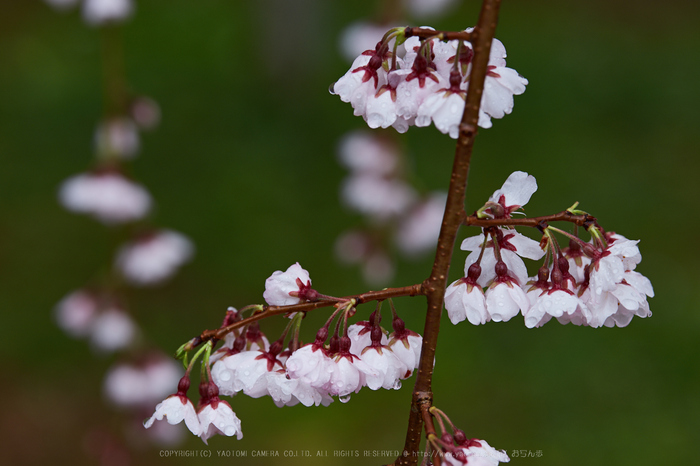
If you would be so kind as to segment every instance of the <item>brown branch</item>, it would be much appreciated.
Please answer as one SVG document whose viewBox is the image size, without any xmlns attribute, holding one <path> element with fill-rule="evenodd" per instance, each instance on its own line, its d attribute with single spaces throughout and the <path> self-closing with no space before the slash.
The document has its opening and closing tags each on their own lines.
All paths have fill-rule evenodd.
<svg viewBox="0 0 700 466">
<path fill-rule="evenodd" d="M 458 230 L 463 218 L 466 187 L 473 145 L 477 130 L 479 112 L 487 69 L 491 45 L 495 32 L 500 4 L 500 0 L 484 0 L 478 23 L 471 35 L 474 54 L 465 107 L 456 148 L 446 207 L 440 232 L 435 259 L 430 277 L 424 282 L 424 289 L 427 297 L 428 307 L 423 335 L 423 342 L 421 355 L 410 413 L 403 455 L 396 459 L 395 465 L 416 465 L 418 461 L 423 422 L 418 397 L 422 393 L 431 393 L 433 365 L 448 273 Z"/>
<path fill-rule="evenodd" d="M 468 226 L 476 226 L 484 228 L 496 226 L 525 226 L 538 228 L 546 226 L 549 222 L 565 221 L 573 223 L 579 226 L 597 225 L 597 219 L 587 214 L 576 215 L 566 210 L 556 214 L 538 217 L 510 218 L 503 218 L 485 219 L 479 218 L 474 215 L 469 216 L 464 219 L 463 225 Z"/>
<path fill-rule="evenodd" d="M 320 308 L 334 306 L 339 303 L 355 300 L 355 305 L 373 301 L 382 301 L 390 298 L 408 296 L 424 295 L 423 284 L 416 284 L 414 285 L 397 288 L 388 288 L 378 291 L 371 291 L 361 294 L 337 298 L 331 298 L 313 302 L 284 306 L 264 306 L 261 312 L 259 312 L 247 318 L 222 328 L 213 330 L 206 330 L 200 335 L 198 344 L 214 339 L 222 339 L 227 334 L 236 329 L 257 321 L 273 316 L 295 312 L 305 312 Z"/>
<path fill-rule="evenodd" d="M 457 32 L 449 31 L 437 31 L 432 29 L 413 27 L 407 27 L 404 33 L 407 38 L 410 37 L 415 36 L 423 38 L 431 38 L 437 36 L 442 40 L 458 40 L 471 41 L 473 36 L 471 32 L 461 31 Z"/>
</svg>

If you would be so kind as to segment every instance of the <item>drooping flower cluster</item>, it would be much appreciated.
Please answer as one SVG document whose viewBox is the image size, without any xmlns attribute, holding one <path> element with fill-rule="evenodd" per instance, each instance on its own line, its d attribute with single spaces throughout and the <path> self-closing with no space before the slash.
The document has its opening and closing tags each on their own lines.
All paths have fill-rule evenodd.
<svg viewBox="0 0 700 466">
<path fill-rule="evenodd" d="M 333 396 L 339 396 L 341 401 L 347 401 L 352 393 L 357 393 L 364 385 L 375 391 L 380 388 L 395 389 L 400 388 L 400 381 L 410 376 L 417 367 L 422 340 L 419 335 L 404 328 L 396 330 L 387 337 L 379 326 L 372 326 L 368 320 L 350 325 L 345 336 L 330 338 L 330 345 L 325 345 L 329 330 L 324 327 L 317 334 L 316 341 L 294 351 L 282 350 L 282 343 L 276 342 L 266 350 L 262 348 L 246 350 L 246 337 L 238 336 L 232 348 L 222 347 L 223 354 L 214 364 L 211 371 L 213 379 L 222 394 L 232 396 L 239 392 L 255 398 L 269 395 L 278 406 L 290 406 L 300 403 L 306 406 L 331 404 Z"/>
<path fill-rule="evenodd" d="M 339 145 L 339 160 L 350 172 L 341 189 L 341 198 L 347 207 L 361 214 L 366 221 L 366 226 L 344 232 L 336 242 L 336 254 L 341 261 L 348 264 L 360 264 L 363 276 L 368 283 L 375 285 L 385 284 L 393 277 L 394 267 L 390 251 L 395 245 L 401 254 L 409 258 L 418 257 L 434 248 L 438 237 L 447 195 L 439 191 L 421 195 L 412 187 L 404 173 L 405 158 L 391 138 L 362 131 L 355 131 L 344 136 Z"/>
<path fill-rule="evenodd" d="M 552 233 L 561 231 L 548 226 L 543 229 L 545 235 L 539 244 L 512 229 L 500 227 L 485 228 L 483 234 L 465 239 L 460 247 L 471 252 L 465 263 L 465 276 L 450 285 L 445 293 L 445 306 L 452 322 L 456 324 L 466 319 L 475 326 L 490 321 L 508 321 L 520 312 L 524 317 L 526 326 L 530 328 L 542 326 L 554 316 L 563 324 L 570 323 L 595 327 L 627 326 L 634 315 L 645 317 L 652 315 L 646 298 L 654 295 L 650 281 L 634 270 L 641 258 L 637 243 L 614 233 L 607 233 L 592 223 L 587 227 L 592 237 L 588 243 L 570 234 L 569 248 L 561 249 Z M 537 187 L 533 177 L 523 172 L 515 172 L 478 212 L 483 218 L 505 219 L 528 202 Z M 539 269 L 537 277 L 529 278 L 523 258 L 539 260 L 546 254 L 545 264 Z"/>
<path fill-rule="evenodd" d="M 342 101 L 351 103 L 355 116 L 362 116 L 370 128 L 387 128 L 391 126 L 401 133 L 407 131 L 410 126 L 426 127 L 432 123 L 443 133 L 457 139 L 471 72 L 472 48 L 468 42 L 456 41 L 442 42 L 436 38 L 420 39 L 414 36 L 406 39 L 406 29 L 396 28 L 389 31 L 373 50 L 367 50 L 355 59 L 349 71 L 332 86 L 332 92 L 340 97 Z M 506 67 L 506 53 L 502 42 L 493 39 L 478 124 L 485 129 L 492 126 L 491 118 L 501 118 L 512 111 L 514 95 L 522 94 L 528 82 L 514 70 Z M 395 40 L 403 46 L 391 49 L 391 43 Z"/>
<path fill-rule="evenodd" d="M 304 315 L 299 312 L 291 314 L 289 325 L 278 340 L 270 344 L 255 321 L 239 328 L 243 313 L 247 308 L 259 312 L 263 310 L 263 305 L 248 306 L 240 311 L 230 307 L 222 323 L 221 329 L 231 326 L 221 347 L 212 353 L 213 341 L 207 342 L 206 355 L 202 363 L 206 377 L 200 384 L 200 399 L 198 411 L 186 395 L 189 384 L 189 373 L 197 356 L 190 362 L 187 373 L 180 382 L 177 392 L 158 405 L 153 415 L 145 424 L 148 429 L 157 420 L 166 419 L 171 425 L 184 421 L 191 431 L 205 440 L 214 433 L 222 433 L 229 436 L 240 433 L 240 423 L 228 404 L 219 400 L 218 395 L 233 396 L 240 392 L 254 398 L 269 396 L 278 407 L 300 404 L 307 406 L 328 406 L 336 396 L 343 402 L 347 402 L 352 394 L 365 387 L 372 389 L 399 389 L 403 380 L 411 376 L 419 364 L 422 338 L 419 334 L 407 329 L 392 305 L 392 333 L 388 334 L 379 324 L 381 317 L 379 306 L 368 320 L 347 325 L 347 319 L 356 312 L 355 301 L 350 300 L 337 303 L 336 310 L 324 326 L 318 329 L 314 343 L 301 345 L 297 331 L 286 348 L 284 343 L 289 329 L 300 327 Z M 277 271 L 266 280 L 264 297 L 270 306 L 286 306 L 330 298 L 313 290 L 308 272 L 296 262 L 285 271 Z M 223 409 L 226 421 L 214 431 L 205 427 L 205 419 L 211 409 Z M 330 334 L 329 327 L 337 317 L 336 331 Z M 191 342 L 183 346 L 185 352 L 191 349 Z"/>
</svg>

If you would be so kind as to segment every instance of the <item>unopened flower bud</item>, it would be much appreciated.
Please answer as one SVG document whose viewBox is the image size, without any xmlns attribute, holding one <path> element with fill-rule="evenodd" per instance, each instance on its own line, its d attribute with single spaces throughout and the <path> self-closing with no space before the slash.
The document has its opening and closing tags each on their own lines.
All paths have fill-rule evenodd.
<svg viewBox="0 0 700 466">
<path fill-rule="evenodd" d="M 460 445 L 464 444 L 468 439 L 464 433 L 461 429 L 455 429 L 454 432 L 454 439 L 457 444 Z"/>
<path fill-rule="evenodd" d="M 188 390 L 190 386 L 190 380 L 188 375 L 184 375 L 180 380 L 178 384 L 178 392 L 176 392 L 180 395 L 185 395 Z"/>
<path fill-rule="evenodd" d="M 474 281 L 478 279 L 481 274 L 481 267 L 478 263 L 474 262 L 476 263 L 471 264 L 468 270 L 468 278 Z"/>
<path fill-rule="evenodd" d="M 501 260 L 500 260 L 496 263 L 495 267 L 495 271 L 498 277 L 502 277 L 506 276 L 508 272 L 508 268 L 506 264 Z"/>
</svg>

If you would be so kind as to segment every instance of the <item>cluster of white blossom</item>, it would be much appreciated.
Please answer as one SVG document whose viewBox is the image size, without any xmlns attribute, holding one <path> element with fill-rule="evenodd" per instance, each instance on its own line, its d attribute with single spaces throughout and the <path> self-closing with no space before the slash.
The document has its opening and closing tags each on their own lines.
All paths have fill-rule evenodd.
<svg viewBox="0 0 700 466">
<path fill-rule="evenodd" d="M 332 335 L 327 345 L 329 323 L 318 331 L 314 342 L 295 349 L 283 349 L 284 336 L 271 345 L 255 324 L 250 326 L 243 332 L 235 330 L 227 335 L 222 347 L 211 355 L 210 382 L 204 382 L 205 392 L 215 391 L 217 403 L 224 403 L 223 408 L 227 420 L 224 426 L 218 424 L 218 432 L 230 436 L 236 434 L 240 436 L 240 422 L 230 410 L 230 406 L 218 399 L 218 395 L 232 396 L 240 392 L 254 398 L 270 396 L 278 407 L 300 404 L 307 406 L 329 405 L 335 396 L 345 403 L 363 387 L 393 389 L 400 389 L 401 380 L 410 377 L 419 364 L 422 339 L 420 335 L 406 328 L 402 320 L 395 315 L 392 321 L 393 332 L 389 334 L 379 326 L 377 312 L 368 320 L 349 325 L 343 335 Z M 287 306 L 320 299 L 322 295 L 312 288 L 309 273 L 296 262 L 285 271 L 276 271 L 266 280 L 264 298 L 270 306 Z M 186 394 L 188 381 L 181 382 L 177 393 L 169 397 L 157 406 L 155 413 L 144 425 L 151 428 L 155 420 L 165 419 L 173 425 L 183 421 L 191 431 L 205 440 L 212 434 L 203 427 L 202 412 L 212 402 L 200 400 L 198 414 Z M 237 309 L 229 308 L 223 327 L 239 318 Z"/>
<path fill-rule="evenodd" d="M 456 324 L 466 319 L 475 326 L 490 321 L 507 321 L 519 313 L 524 316 L 526 327 L 540 327 L 554 317 L 563 324 L 570 323 L 595 327 L 627 326 L 634 315 L 645 317 L 652 315 L 646 298 L 655 295 L 649 279 L 634 270 L 641 258 L 637 243 L 614 233 L 602 233 L 597 226 L 588 228 L 592 235 L 591 241 L 586 243 L 576 238 L 571 238 L 570 246 L 562 250 L 547 235 L 540 244 L 511 229 L 502 227 L 485 229 L 488 237 L 483 234 L 465 239 L 460 248 L 471 252 L 465 263 L 465 276 L 450 285 L 445 293 L 445 306 L 452 322 Z M 481 210 L 486 216 L 494 218 L 509 218 L 513 212 L 527 203 L 537 187 L 534 177 L 522 172 L 514 172 Z M 537 260 L 545 255 L 543 248 L 549 248 L 549 266 L 541 266 L 537 277 L 528 278 L 527 269 L 522 258 Z"/>
<path fill-rule="evenodd" d="M 347 207 L 363 215 L 368 226 L 344 232 L 336 242 L 336 255 L 346 264 L 360 264 L 365 279 L 369 284 L 379 285 L 387 283 L 394 275 L 394 266 L 389 251 L 394 244 L 404 256 L 411 258 L 419 256 L 435 247 L 446 202 L 446 193 L 436 191 L 422 196 L 410 185 L 403 173 L 403 156 L 392 139 L 362 131 L 353 131 L 342 138 L 338 150 L 340 162 L 351 172 L 341 187 L 341 197 Z"/>
<path fill-rule="evenodd" d="M 370 128 L 384 128 L 393 127 L 401 134 L 411 126 L 425 127 L 433 123 L 441 132 L 457 139 L 471 71 L 473 52 L 469 43 L 454 40 L 446 42 L 436 39 L 421 40 L 417 37 L 409 37 L 395 53 L 391 52 L 390 41 L 403 39 L 405 32 L 399 27 L 386 34 L 373 50 L 367 50 L 356 58 L 349 71 L 332 86 L 332 92 L 340 97 L 342 101 L 351 103 L 355 115 L 363 117 Z M 514 95 L 522 94 L 528 82 L 514 70 L 506 67 L 506 50 L 501 42 L 494 38 L 491 47 L 487 76 L 485 80 L 478 125 L 485 128 L 492 127 L 491 118 L 501 118 L 512 111 Z"/>
</svg>

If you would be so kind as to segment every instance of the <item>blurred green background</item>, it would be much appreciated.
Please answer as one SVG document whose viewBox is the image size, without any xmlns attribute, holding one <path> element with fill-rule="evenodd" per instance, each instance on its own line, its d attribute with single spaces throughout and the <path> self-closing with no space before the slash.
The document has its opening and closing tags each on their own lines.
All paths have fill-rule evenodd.
<svg viewBox="0 0 700 466">
<path fill-rule="evenodd" d="M 691 208 L 698 202 L 698 108 L 700 104 L 698 2 L 690 1 L 504 1 L 497 34 L 508 50 L 508 63 L 531 81 L 525 94 L 516 98 L 515 111 L 477 139 L 468 192 L 468 210 L 475 210 L 516 169 L 534 174 L 540 187 L 528 206 L 530 216 L 560 211 L 577 200 L 608 229 L 639 240 L 644 260 L 638 269 L 654 283 L 653 319 L 637 319 L 624 329 L 589 329 L 551 323 L 537 330 L 526 330 L 520 317 L 504 324 L 452 326 L 446 318 L 438 347 L 435 380 L 435 401 L 469 434 L 506 450 L 542 450 L 542 458 L 512 458 L 512 464 L 562 465 L 693 464 L 700 439 L 700 325 L 697 220 Z M 205 328 L 217 327 L 227 306 L 260 302 L 266 276 L 298 260 L 310 272 L 316 289 L 335 296 L 365 291 L 357 270 L 339 265 L 331 252 L 337 235 L 360 220 L 340 207 L 337 192 L 345 171 L 336 164 L 335 142 L 347 131 L 365 124 L 326 89 L 349 67 L 337 53 L 338 34 L 349 22 L 379 13 L 378 2 L 172 0 L 142 0 L 123 31 L 130 87 L 157 100 L 164 114 L 160 128 L 143 136 L 141 153 L 132 168 L 157 201 L 156 223 L 184 232 L 196 242 L 197 258 L 165 286 L 131 292 L 130 309 L 154 345 L 169 352 Z M 124 429 L 124 414 L 105 405 L 101 378 L 118 357 L 96 357 L 84 341 L 70 340 L 54 325 L 51 309 L 65 294 L 84 285 L 113 258 L 109 230 L 89 218 L 68 213 L 55 200 L 60 182 L 92 164 L 92 133 L 102 111 L 99 32 L 83 24 L 77 11 L 59 14 L 38 0 L 2 1 L 0 32 L 0 303 L 3 319 L 0 432 L 1 464 L 123 464 L 119 455 L 98 457 L 90 448 L 96 432 L 119 438 L 131 449 L 130 464 L 368 464 L 364 459 L 332 458 L 333 450 L 399 450 L 403 446 L 412 378 L 397 392 L 363 390 L 347 404 L 335 402 L 329 408 L 276 408 L 270 400 L 238 396 L 230 402 L 243 423 L 244 439 L 212 438 L 212 459 L 159 458 L 159 447 L 146 447 Z M 399 138 L 427 190 L 447 188 L 454 142 L 431 127 L 411 130 Z M 261 450 L 327 450 L 332 457 L 290 460 L 215 458 L 217 450 Z M 458 30 L 475 23 L 479 5 L 471 0 L 431 26 Z M 417 283 L 429 274 L 431 257 L 418 262 L 400 261 L 395 286 Z M 409 327 L 422 332 L 423 299 L 403 299 L 396 302 Z M 456 250 L 451 280 L 460 276 L 465 253 Z M 318 313 L 307 326 L 308 340 L 327 313 Z M 263 324 L 266 334 L 276 336 L 282 321 Z M 203 449 L 202 441 L 191 437 L 182 448 Z"/>
</svg>

